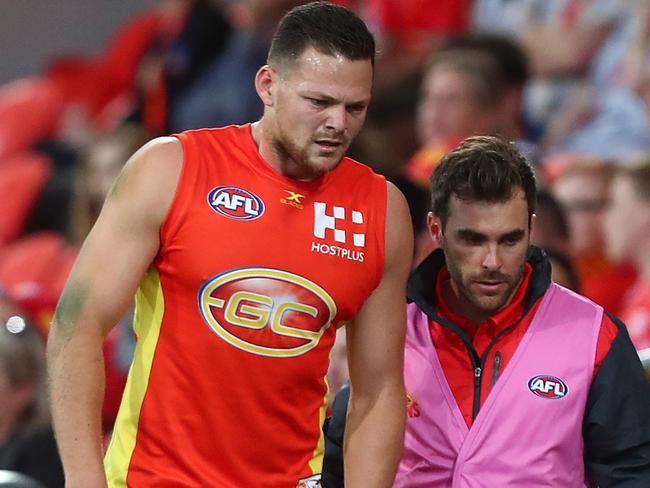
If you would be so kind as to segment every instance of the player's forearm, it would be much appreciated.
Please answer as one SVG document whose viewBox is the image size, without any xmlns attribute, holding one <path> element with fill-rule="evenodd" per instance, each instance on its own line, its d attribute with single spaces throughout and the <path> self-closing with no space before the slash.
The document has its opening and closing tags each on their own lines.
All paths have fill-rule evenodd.
<svg viewBox="0 0 650 488">
<path fill-rule="evenodd" d="M 346 488 L 387 488 L 392 486 L 402 451 L 406 414 L 405 410 L 406 402 L 403 384 L 396 383 L 382 389 L 375 397 L 365 398 L 352 390 L 348 413 L 344 449 L 345 481 Z"/>
<path fill-rule="evenodd" d="M 66 487 L 106 487 L 106 482 L 102 460 L 101 406 L 104 392 L 104 368 L 101 346 L 103 339 L 101 333 L 91 331 L 67 335 L 55 322 L 52 326 L 48 340 L 48 370 L 53 421 L 54 429 L 66 476 Z"/>
</svg>

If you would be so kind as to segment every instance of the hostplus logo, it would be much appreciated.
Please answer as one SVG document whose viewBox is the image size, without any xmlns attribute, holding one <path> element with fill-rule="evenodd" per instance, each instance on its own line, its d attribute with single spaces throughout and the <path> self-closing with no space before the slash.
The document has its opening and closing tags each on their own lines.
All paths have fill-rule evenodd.
<svg viewBox="0 0 650 488">
<path fill-rule="evenodd" d="M 312 242 L 311 248 L 312 252 L 334 256 L 358 262 L 363 262 L 365 258 L 363 249 L 366 243 L 366 238 L 363 213 L 357 210 L 352 210 L 348 213 L 347 209 L 341 206 L 333 206 L 328 209 L 327 204 L 322 202 L 314 202 L 314 229 L 313 233 L 316 240 Z M 330 243 L 318 242 L 318 240 L 326 240 Z"/>
</svg>

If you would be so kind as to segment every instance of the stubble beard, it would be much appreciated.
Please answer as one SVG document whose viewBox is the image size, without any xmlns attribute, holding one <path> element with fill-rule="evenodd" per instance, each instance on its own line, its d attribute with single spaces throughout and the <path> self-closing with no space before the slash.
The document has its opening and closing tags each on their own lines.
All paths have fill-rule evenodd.
<svg viewBox="0 0 650 488">
<path fill-rule="evenodd" d="M 504 307 L 512 297 L 522 278 L 524 273 L 524 267 L 523 264 L 516 276 L 512 277 L 501 273 L 486 273 L 474 276 L 463 276 L 461 270 L 452 259 L 449 259 L 449 253 L 445 251 L 447 268 L 451 279 L 455 282 L 463 298 L 478 310 L 487 315 L 491 315 Z M 499 295 L 489 296 L 479 295 L 473 292 L 471 288 L 471 283 L 477 280 L 498 280 L 505 281 L 507 285 L 506 289 Z"/>
<path fill-rule="evenodd" d="M 344 150 L 338 156 L 334 164 L 320 164 L 315 160 L 315 156 L 310 156 L 309 150 L 314 140 L 310 140 L 305 147 L 301 147 L 288 137 L 281 132 L 279 134 L 273 137 L 272 142 L 273 146 L 281 161 L 291 161 L 302 173 L 306 173 L 312 178 L 316 178 L 337 167 L 342 160 L 347 150 L 348 146 L 344 146 Z"/>
</svg>

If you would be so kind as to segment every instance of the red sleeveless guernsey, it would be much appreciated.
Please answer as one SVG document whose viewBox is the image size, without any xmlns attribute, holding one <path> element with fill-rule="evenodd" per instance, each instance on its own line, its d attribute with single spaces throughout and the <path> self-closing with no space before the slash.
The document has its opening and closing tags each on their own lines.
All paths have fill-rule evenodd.
<svg viewBox="0 0 650 488">
<path fill-rule="evenodd" d="M 383 275 L 386 198 L 386 180 L 366 167 L 346 157 L 334 170 L 315 181 L 303 182 L 280 176 L 262 159 L 253 140 L 250 125 L 183 132 L 177 136 L 183 144 L 184 162 L 176 194 L 160 232 L 162 247 L 143 280 L 136 296 L 135 331 L 139 340 L 105 464 L 110 486 L 148 487 L 283 488 L 313 485 L 321 470 L 323 442 L 321 427 L 325 413 L 327 390 L 325 378 L 336 328 L 352 320 Z"/>
</svg>

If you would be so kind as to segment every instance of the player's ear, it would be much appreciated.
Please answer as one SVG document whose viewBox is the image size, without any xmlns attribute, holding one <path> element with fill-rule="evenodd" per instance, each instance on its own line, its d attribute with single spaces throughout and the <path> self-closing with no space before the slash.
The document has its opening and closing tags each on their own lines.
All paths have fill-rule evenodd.
<svg viewBox="0 0 650 488">
<path fill-rule="evenodd" d="M 257 72 L 255 78 L 255 87 L 258 94 L 264 105 L 270 107 L 274 106 L 274 95 L 275 85 L 278 79 L 278 74 L 273 68 L 268 65 L 263 65 Z"/>
<path fill-rule="evenodd" d="M 435 216 L 432 212 L 428 212 L 427 217 L 427 228 L 431 237 L 437 245 L 440 245 L 442 238 L 442 223 L 439 217 Z"/>
<path fill-rule="evenodd" d="M 540 225 L 537 223 L 537 216 L 534 212 L 530 217 L 529 222 L 529 231 L 532 231 L 537 226 L 535 225 Z"/>
</svg>

